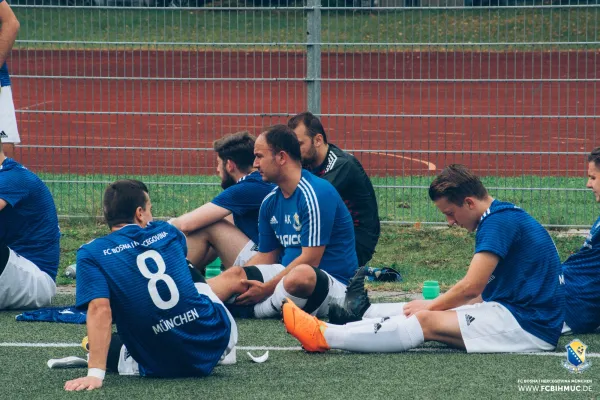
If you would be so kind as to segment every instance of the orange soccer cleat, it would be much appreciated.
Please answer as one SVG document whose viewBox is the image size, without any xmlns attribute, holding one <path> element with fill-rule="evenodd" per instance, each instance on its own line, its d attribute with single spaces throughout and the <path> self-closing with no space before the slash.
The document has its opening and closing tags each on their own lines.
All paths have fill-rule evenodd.
<svg viewBox="0 0 600 400">
<path fill-rule="evenodd" d="M 288 333 L 295 337 L 301 343 L 303 348 L 308 352 L 324 352 L 330 349 L 324 336 L 323 333 L 327 327 L 325 323 L 305 312 L 293 303 L 290 299 L 286 298 L 283 302 L 282 309 L 284 324 Z"/>
</svg>

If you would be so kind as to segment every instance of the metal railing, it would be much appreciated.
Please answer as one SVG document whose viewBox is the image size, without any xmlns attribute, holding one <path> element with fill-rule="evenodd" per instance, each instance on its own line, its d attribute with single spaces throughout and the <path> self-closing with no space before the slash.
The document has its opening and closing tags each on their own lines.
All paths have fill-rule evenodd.
<svg viewBox="0 0 600 400">
<path fill-rule="evenodd" d="M 277 3 L 243 2 L 207 3 L 200 7 L 137 7 L 136 3 L 112 2 L 102 8 L 78 1 L 69 6 L 22 0 L 11 4 L 22 26 L 9 63 L 22 142 L 16 156 L 46 180 L 54 195 L 62 218 L 99 216 L 102 191 L 106 184 L 119 177 L 134 176 L 150 182 L 157 217 L 173 216 L 206 202 L 219 191 L 211 142 L 226 133 L 247 129 L 256 134 L 269 124 L 285 123 L 290 116 L 308 109 L 321 117 L 330 141 L 351 152 L 362 162 L 375 184 L 382 220 L 391 223 L 445 223 L 428 199 L 426 190 L 432 177 L 448 163 L 463 162 L 481 175 L 493 196 L 519 204 L 547 226 L 556 227 L 588 227 L 599 213 L 593 198 L 585 189 L 586 154 L 600 143 L 597 136 L 600 87 L 600 7 L 599 3 L 472 5 L 458 1 L 421 3 L 424 7 L 413 7 L 402 1 L 379 1 L 366 8 L 355 2 L 298 1 L 281 8 Z M 168 2 L 186 6 L 190 2 Z"/>
</svg>

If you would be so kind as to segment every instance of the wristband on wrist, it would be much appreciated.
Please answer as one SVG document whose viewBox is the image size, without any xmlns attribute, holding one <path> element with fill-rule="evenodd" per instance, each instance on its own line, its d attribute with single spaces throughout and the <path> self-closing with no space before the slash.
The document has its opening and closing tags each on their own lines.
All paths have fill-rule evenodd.
<svg viewBox="0 0 600 400">
<path fill-rule="evenodd" d="M 92 368 L 88 369 L 88 375 L 86 376 L 91 376 L 101 379 L 99 380 L 104 380 L 105 374 L 105 370 L 103 370 L 99 368 Z"/>
</svg>

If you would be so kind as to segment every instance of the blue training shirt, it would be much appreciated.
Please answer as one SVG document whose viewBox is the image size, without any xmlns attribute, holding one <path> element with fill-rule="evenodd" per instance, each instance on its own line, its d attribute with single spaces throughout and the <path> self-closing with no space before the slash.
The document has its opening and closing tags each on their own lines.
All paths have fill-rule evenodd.
<svg viewBox="0 0 600 400">
<path fill-rule="evenodd" d="M 318 267 L 346 285 L 358 267 L 358 261 L 355 249 L 355 239 L 353 222 L 347 208 L 335 188 L 327 181 L 315 176 L 308 171 L 302 170 L 301 180 L 293 194 L 286 199 L 279 188 L 274 189 L 265 199 L 260 209 L 259 226 L 259 251 L 265 253 L 283 247 L 282 265 L 286 266 L 300 255 L 303 247 L 314 247 L 325 246 L 324 254 Z"/>
<path fill-rule="evenodd" d="M 590 333 L 600 326 L 600 218 L 598 218 L 592 227 L 581 249 L 569 257 L 563 264 L 563 273 L 565 281 L 566 300 L 565 315 L 565 321 L 574 333 Z"/>
<path fill-rule="evenodd" d="M 0 167 L 0 198 L 8 204 L 0 212 L 0 242 L 4 242 L 13 251 L 29 260 L 55 280 L 59 263 L 60 249 L 60 232 L 55 204 L 48 187 L 32 172 L 11 158 L 6 158 Z"/>
<path fill-rule="evenodd" d="M 483 301 L 496 301 L 507 308 L 525 331 L 555 346 L 561 333 L 564 316 L 564 286 L 561 282 L 562 277 L 560 260 L 555 245 L 547 231 L 532 217 L 522 209 L 510 203 L 495 200 L 481 218 L 476 234 L 475 253 L 490 252 L 498 256 L 500 260 L 482 294 Z"/>
<path fill-rule="evenodd" d="M 212 203 L 228 210 L 232 212 L 235 225 L 250 239 L 256 244 L 259 242 L 258 225 L 258 221 L 260 206 L 266 195 L 270 193 L 275 186 L 268 182 L 263 181 L 259 172 L 255 171 L 241 178 L 236 184 L 231 186 L 223 191 L 212 200 Z"/>
<path fill-rule="evenodd" d="M 9 86 L 11 85 L 10 79 L 8 71 L 7 63 L 6 62 L 1 66 L 0 67 L 0 87 Z M 0 4 L 1 3 L 5 0 L 0 0 Z"/>
<path fill-rule="evenodd" d="M 166 222 L 156 221 L 143 228 L 137 225 L 129 225 L 82 246 L 77 252 L 77 273 L 76 306 L 85 310 L 90 301 L 99 298 L 109 298 L 114 323 L 123 342 L 133 358 L 139 363 L 141 375 L 164 377 L 205 376 L 209 374 L 220 359 L 229 343 L 231 324 L 225 309 L 221 304 L 214 303 L 205 295 L 198 293 L 191 276 L 186 260 L 187 250 L 185 236 L 178 230 Z"/>
</svg>

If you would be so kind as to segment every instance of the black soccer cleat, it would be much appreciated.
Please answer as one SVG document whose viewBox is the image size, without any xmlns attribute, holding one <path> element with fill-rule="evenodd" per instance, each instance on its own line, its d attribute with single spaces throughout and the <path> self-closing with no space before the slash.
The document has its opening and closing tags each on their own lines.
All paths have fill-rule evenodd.
<svg viewBox="0 0 600 400">
<path fill-rule="evenodd" d="M 346 291 L 346 295 L 342 306 L 332 303 L 330 304 L 329 313 L 329 322 L 333 324 L 340 325 L 361 320 L 366 311 L 370 306 L 371 304 L 369 300 L 367 291 L 364 287 L 364 283 L 367 272 L 367 267 L 361 267 L 350 281 Z"/>
</svg>

